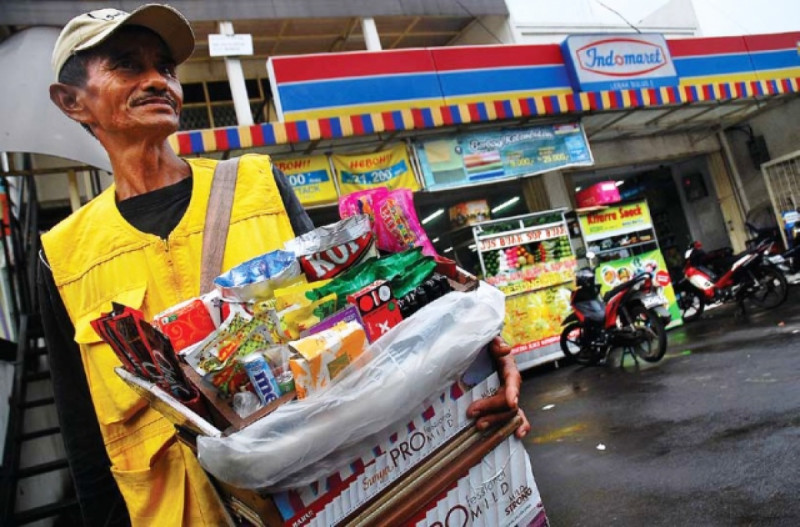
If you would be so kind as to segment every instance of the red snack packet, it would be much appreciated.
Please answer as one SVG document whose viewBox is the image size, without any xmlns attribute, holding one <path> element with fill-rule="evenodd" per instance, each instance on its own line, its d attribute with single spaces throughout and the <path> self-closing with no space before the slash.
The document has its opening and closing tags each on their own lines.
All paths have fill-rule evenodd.
<svg viewBox="0 0 800 527">
<path fill-rule="evenodd" d="M 178 352 L 204 339 L 216 329 L 214 322 L 204 302 L 197 297 L 164 311 L 155 317 L 154 324 L 170 341 L 174 350 Z"/>
</svg>

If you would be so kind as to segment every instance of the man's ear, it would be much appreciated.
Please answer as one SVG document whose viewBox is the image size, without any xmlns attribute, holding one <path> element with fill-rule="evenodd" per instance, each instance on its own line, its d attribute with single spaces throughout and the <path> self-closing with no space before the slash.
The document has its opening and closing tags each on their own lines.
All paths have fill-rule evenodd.
<svg viewBox="0 0 800 527">
<path fill-rule="evenodd" d="M 81 88 L 74 86 L 61 83 L 54 83 L 49 87 L 50 98 L 55 105 L 65 114 L 72 119 L 83 124 L 87 124 L 89 115 L 81 100 L 80 94 Z"/>
</svg>

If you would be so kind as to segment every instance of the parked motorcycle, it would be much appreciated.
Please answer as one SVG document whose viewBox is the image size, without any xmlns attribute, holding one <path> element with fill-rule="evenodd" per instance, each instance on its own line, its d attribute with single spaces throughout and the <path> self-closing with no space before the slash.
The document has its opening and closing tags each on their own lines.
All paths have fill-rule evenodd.
<svg viewBox="0 0 800 527">
<path fill-rule="evenodd" d="M 559 341 L 564 355 L 582 364 L 597 364 L 605 362 L 611 350 L 617 347 L 625 347 L 646 361 L 657 362 L 665 355 L 667 344 L 665 325 L 672 319 L 666 307 L 667 302 L 659 287 L 654 286 L 651 273 L 637 274 L 630 280 L 618 285 L 604 295 L 602 300 L 599 295 L 600 286 L 595 284 L 595 272 L 589 268 L 582 268 L 576 274 L 576 288 L 573 292 L 570 300 L 573 311 L 562 323 L 564 327 Z"/>
<path fill-rule="evenodd" d="M 675 285 L 679 306 L 685 321 L 690 321 L 700 316 L 703 312 L 706 304 L 721 302 L 738 302 L 742 309 L 746 300 L 760 308 L 771 309 L 780 305 L 786 300 L 788 293 L 788 286 L 785 276 L 768 260 L 774 249 L 774 242 L 763 242 L 753 249 L 734 256 L 719 275 L 704 265 L 707 259 L 700 242 L 695 241 L 688 248 L 685 254 L 684 278 Z"/>
</svg>

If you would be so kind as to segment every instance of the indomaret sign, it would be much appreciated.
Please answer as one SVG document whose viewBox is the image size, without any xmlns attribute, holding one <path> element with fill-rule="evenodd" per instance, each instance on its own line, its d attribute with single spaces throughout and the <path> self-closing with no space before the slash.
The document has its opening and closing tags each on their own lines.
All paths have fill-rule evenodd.
<svg viewBox="0 0 800 527">
<path fill-rule="evenodd" d="M 639 34 L 607 35 L 570 35 L 562 44 L 562 51 L 572 79 L 574 89 L 582 91 L 593 91 L 644 88 L 677 85 L 678 81 L 677 74 L 665 38 L 659 34 Z"/>
</svg>

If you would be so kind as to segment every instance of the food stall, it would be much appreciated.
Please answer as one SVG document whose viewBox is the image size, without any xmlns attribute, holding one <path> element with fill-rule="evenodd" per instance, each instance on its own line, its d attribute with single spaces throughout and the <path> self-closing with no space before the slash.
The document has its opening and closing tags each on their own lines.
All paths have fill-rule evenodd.
<svg viewBox="0 0 800 527">
<path fill-rule="evenodd" d="M 673 320 L 667 327 L 673 327 L 683 324 L 665 261 L 661 252 L 647 201 L 636 201 L 608 205 L 599 205 L 578 211 L 579 224 L 586 249 L 597 254 L 599 264 L 596 270 L 597 283 L 601 285 L 601 294 L 641 272 L 651 272 L 657 285 L 663 288 L 663 293 L 668 302 L 668 308 Z"/>
<path fill-rule="evenodd" d="M 471 228 L 483 278 L 506 294 L 506 314 L 503 336 L 511 346 L 519 368 L 524 369 L 563 357 L 559 342 L 562 321 L 570 312 L 569 300 L 576 267 L 576 260 L 570 243 L 568 227 L 564 215 L 567 209 L 559 209 L 481 223 Z"/>
</svg>

